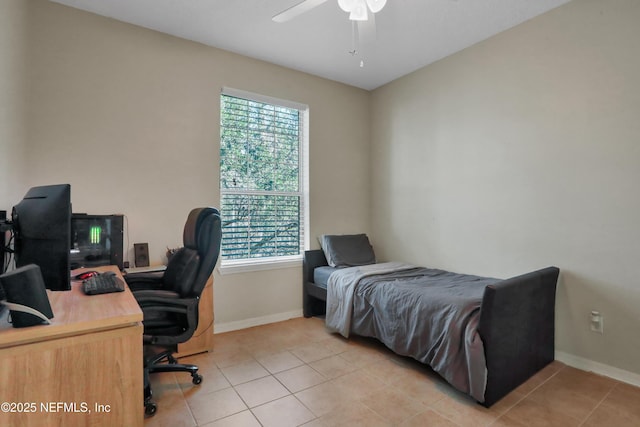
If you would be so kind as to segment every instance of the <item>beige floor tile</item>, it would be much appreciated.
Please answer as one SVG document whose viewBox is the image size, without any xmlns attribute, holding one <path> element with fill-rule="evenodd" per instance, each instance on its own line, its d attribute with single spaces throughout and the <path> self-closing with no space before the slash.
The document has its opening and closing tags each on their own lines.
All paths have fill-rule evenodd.
<svg viewBox="0 0 640 427">
<path fill-rule="evenodd" d="M 242 346 L 238 338 L 242 335 L 238 331 L 234 331 L 230 332 L 218 334 L 214 334 L 213 345 L 213 352 L 214 354 L 220 351 L 228 352 L 231 351 L 237 351 L 242 349 Z"/>
<path fill-rule="evenodd" d="M 348 362 L 352 364 L 357 366 L 364 367 L 369 364 L 383 360 L 386 358 L 386 354 L 378 349 L 368 347 L 364 346 L 352 346 L 346 351 L 339 355 Z"/>
<path fill-rule="evenodd" d="M 145 419 L 145 426 L 167 426 L 174 425 L 178 426 L 191 427 L 196 425 L 196 421 L 193 417 L 185 399 L 180 386 L 176 381 L 173 373 L 158 373 L 150 375 L 150 380 L 152 392 L 152 401 L 157 404 L 157 411 L 154 416 Z"/>
<path fill-rule="evenodd" d="M 309 339 L 313 341 L 319 341 L 333 334 L 328 332 L 326 328 L 324 319 L 317 318 L 313 318 L 301 319 L 301 321 L 297 323 L 293 322 L 289 325 L 294 331 L 301 334 L 305 336 Z"/>
<path fill-rule="evenodd" d="M 291 352 L 297 357 L 306 363 L 314 362 L 315 361 L 338 354 L 340 351 L 333 347 L 327 345 L 327 343 L 323 341 L 313 342 L 313 343 L 291 349 Z"/>
<path fill-rule="evenodd" d="M 308 365 L 304 365 L 276 374 L 275 376 L 287 389 L 293 393 L 309 388 L 326 381 L 327 379 Z"/>
<path fill-rule="evenodd" d="M 456 397 L 446 396 L 432 405 L 431 408 L 439 414 L 457 424 L 461 426 L 487 426 L 494 422 L 499 417 L 495 413 L 470 399 L 463 399 Z"/>
<path fill-rule="evenodd" d="M 406 376 L 400 377 L 390 385 L 395 389 L 399 390 L 423 404 L 429 406 L 448 396 L 446 392 L 441 390 L 443 387 L 448 389 L 451 386 L 443 384 L 443 382 L 434 380 L 432 376 L 418 375 L 414 376 Z"/>
<path fill-rule="evenodd" d="M 457 427 L 457 424 L 456 424 L 437 413 L 429 409 L 414 416 L 400 424 L 400 427 L 426 427 L 424 426 L 433 427 Z"/>
<path fill-rule="evenodd" d="M 392 384 L 406 378 L 420 377 L 420 378 L 424 379 L 424 374 L 420 373 L 409 364 L 402 363 L 401 359 L 393 358 L 383 358 L 375 361 L 363 367 L 364 371 L 388 384 Z"/>
<path fill-rule="evenodd" d="M 561 411 L 529 398 L 525 398 L 502 416 L 495 425 L 502 426 L 554 427 L 570 427 L 579 425 L 580 421 L 572 417 Z"/>
<path fill-rule="evenodd" d="M 182 397 L 182 393 L 180 385 L 178 384 L 173 373 L 157 373 L 149 375 L 150 385 L 152 392 L 153 400 L 156 401 L 159 399 L 180 398 Z"/>
<path fill-rule="evenodd" d="M 150 374 L 149 379 L 151 384 L 177 384 L 175 373 L 171 372 L 158 372 Z"/>
<path fill-rule="evenodd" d="M 502 415 L 514 407 L 518 403 L 526 397 L 525 394 L 521 393 L 515 390 L 505 396 L 491 406 L 488 411 L 498 417 Z"/>
<path fill-rule="evenodd" d="M 247 410 L 216 421 L 207 424 L 201 427 L 262 427 L 258 421 L 252 413 L 248 410 Z"/>
<path fill-rule="evenodd" d="M 515 389 L 524 395 L 528 394 L 538 387 L 566 366 L 562 363 L 557 361 L 553 361 L 541 370 L 535 374 L 524 383 Z"/>
<path fill-rule="evenodd" d="M 585 426 L 594 426 L 602 425 L 603 422 L 608 422 L 612 425 L 621 426 L 640 426 L 640 388 L 635 387 L 624 383 L 618 383 L 610 393 L 606 397 L 586 421 Z"/>
<path fill-rule="evenodd" d="M 523 424 L 523 422 L 527 422 L 529 420 L 525 420 L 522 422 L 517 421 L 508 417 L 508 415 L 504 415 L 497 419 L 494 423 L 489 426 L 494 427 L 527 427 L 527 424 Z"/>
<path fill-rule="evenodd" d="M 591 372 L 587 372 L 570 367 L 565 367 L 547 381 L 542 387 L 544 388 L 552 387 L 584 395 L 598 401 L 602 400 L 618 383 L 617 381 Z"/>
<path fill-rule="evenodd" d="M 354 371 L 358 369 L 358 367 L 350 363 L 338 355 L 333 356 L 309 363 L 310 366 L 327 378 L 332 379 Z"/>
<path fill-rule="evenodd" d="M 240 397 L 232 387 L 226 389 L 206 394 L 200 394 L 192 396 L 187 400 L 192 413 L 198 425 L 202 425 L 206 423 L 230 416 L 248 409 Z"/>
<path fill-rule="evenodd" d="M 612 406 L 602 404 L 595 409 L 595 410 L 582 425 L 586 427 L 600 427 L 604 426 L 627 427 L 635 427 L 640 426 L 640 417 L 634 415 L 632 411 L 621 411 Z"/>
<path fill-rule="evenodd" d="M 304 335 L 296 332 L 294 333 L 273 338 L 271 341 L 272 349 L 271 353 L 276 353 L 286 351 L 290 351 L 298 347 L 303 347 L 313 343 L 317 341 L 315 341 L 308 338 Z M 269 354 L 265 352 L 260 353 L 255 353 L 255 357 L 261 357 Z"/>
<path fill-rule="evenodd" d="M 426 410 L 426 406 L 413 399 L 406 394 L 394 389 L 383 388 L 383 389 L 371 393 L 360 399 L 359 401 L 381 416 L 381 417 L 395 425 L 397 425 L 418 414 Z"/>
<path fill-rule="evenodd" d="M 232 385 L 236 385 L 250 381 L 270 375 L 268 371 L 261 366 L 258 362 L 254 361 L 247 362 L 221 369 L 222 372 L 227 379 Z"/>
<path fill-rule="evenodd" d="M 343 389 L 355 399 L 359 399 L 371 393 L 382 389 L 385 385 L 382 381 L 368 374 L 361 370 L 359 370 L 331 380 L 332 383 Z"/>
<path fill-rule="evenodd" d="M 552 412 L 565 414 L 579 421 L 584 421 L 600 401 L 587 395 L 588 393 L 593 395 L 594 391 L 587 391 L 584 393 L 575 387 L 569 380 L 565 379 L 556 380 L 557 376 L 554 376 L 527 396 L 526 400 L 534 400 Z"/>
<path fill-rule="evenodd" d="M 157 403 L 157 413 L 152 417 L 146 418 L 144 423 L 145 427 L 195 427 L 197 424 L 186 401 L 182 398 L 178 399 L 168 399 L 164 398 L 155 402 Z"/>
<path fill-rule="evenodd" d="M 304 365 L 304 362 L 288 351 L 283 351 L 277 353 L 269 354 L 262 357 L 256 357 L 257 361 L 271 373 L 273 374 Z"/>
<path fill-rule="evenodd" d="M 179 361 L 198 365 L 205 380 L 200 386 L 194 386 L 189 375 L 166 373 L 152 375 L 151 380 L 158 411 L 155 416 L 145 420 L 145 426 L 225 427 L 269 425 L 344 426 L 475 426 L 490 425 L 494 427 L 555 426 L 640 426 L 640 389 L 629 385 L 553 362 L 489 409 L 480 406 L 467 396 L 455 390 L 426 366 L 406 357 L 396 356 L 376 340 L 354 336 L 348 340 L 326 331 L 323 319 L 297 319 L 214 336 L 214 352 L 185 358 Z M 405 404 L 414 400 L 422 409 Z M 250 411 L 245 401 L 254 407 Z"/>
<path fill-rule="evenodd" d="M 318 341 L 317 342 L 321 343 L 333 349 L 337 353 L 343 352 L 349 350 L 352 346 L 350 341 L 342 336 L 336 333 L 331 333 L 333 334 L 328 334 L 325 338 Z"/>
<path fill-rule="evenodd" d="M 299 400 L 317 416 L 321 416 L 339 408 L 348 403 L 355 401 L 354 396 L 347 390 L 330 381 L 307 389 L 297 393 L 295 395 Z"/>
<path fill-rule="evenodd" d="M 221 369 L 248 362 L 255 360 L 252 355 L 244 349 L 239 350 L 223 351 L 214 352 L 212 356 L 217 366 Z"/>
<path fill-rule="evenodd" d="M 203 379 L 199 385 L 194 385 L 191 380 L 191 375 L 185 374 L 184 382 L 179 383 L 182 390 L 186 397 L 187 396 L 196 393 L 208 393 L 224 389 L 232 386 L 219 369 L 215 368 L 205 373 L 202 373 Z"/>
<path fill-rule="evenodd" d="M 274 353 L 280 352 L 286 349 L 280 345 L 278 339 L 269 339 L 265 337 L 261 337 L 253 341 L 249 341 L 243 344 L 243 348 L 246 352 L 250 354 L 255 358 Z"/>
<path fill-rule="evenodd" d="M 272 401 L 290 394 L 290 392 L 277 380 L 273 376 L 269 376 L 238 385 L 235 388 L 237 392 L 247 405 L 250 408 Z"/>
<path fill-rule="evenodd" d="M 301 425 L 314 419 L 315 415 L 293 396 L 291 395 L 269 403 L 253 408 L 252 411 L 256 417 L 264 427 L 292 427 Z"/>
<path fill-rule="evenodd" d="M 343 406 L 313 421 L 304 425 L 304 427 L 354 427 L 358 426 L 365 427 L 387 427 L 393 425 L 366 406 L 358 402 L 353 402 L 348 405 Z"/>
<path fill-rule="evenodd" d="M 218 369 L 213 353 L 201 353 L 203 354 L 194 355 L 178 359 L 178 363 L 185 364 L 193 364 L 197 366 L 200 373 L 206 373 Z"/>
</svg>

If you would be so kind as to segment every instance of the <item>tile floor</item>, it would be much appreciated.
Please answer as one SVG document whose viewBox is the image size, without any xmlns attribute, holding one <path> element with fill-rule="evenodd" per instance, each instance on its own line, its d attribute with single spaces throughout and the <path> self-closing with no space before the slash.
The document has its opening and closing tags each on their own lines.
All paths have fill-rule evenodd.
<svg viewBox="0 0 640 427">
<path fill-rule="evenodd" d="M 191 385 L 189 374 L 155 374 L 151 378 L 158 409 L 156 415 L 145 420 L 145 427 L 162 426 L 278 426 L 448 426 L 640 426 L 640 389 L 615 380 L 575 369 L 555 361 L 488 410 L 450 387 L 426 367 L 412 360 L 396 356 L 375 340 L 356 338 L 347 340 L 325 332 L 323 320 L 298 318 L 287 321 L 214 336 L 214 352 L 182 359 L 199 365 L 204 380 L 200 386 Z"/>
</svg>

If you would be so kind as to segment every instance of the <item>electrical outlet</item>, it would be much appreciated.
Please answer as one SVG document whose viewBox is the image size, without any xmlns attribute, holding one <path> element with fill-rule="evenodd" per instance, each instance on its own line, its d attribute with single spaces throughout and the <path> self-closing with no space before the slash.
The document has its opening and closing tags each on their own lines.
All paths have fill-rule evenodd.
<svg viewBox="0 0 640 427">
<path fill-rule="evenodd" d="M 592 332 L 603 334 L 603 315 L 598 311 L 593 310 L 595 311 L 591 311 L 590 318 L 590 328 Z"/>
</svg>

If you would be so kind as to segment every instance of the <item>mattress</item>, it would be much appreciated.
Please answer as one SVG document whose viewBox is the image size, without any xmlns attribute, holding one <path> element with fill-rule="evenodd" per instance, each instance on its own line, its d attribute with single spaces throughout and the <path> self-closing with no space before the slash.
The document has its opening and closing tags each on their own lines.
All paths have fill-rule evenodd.
<svg viewBox="0 0 640 427">
<path fill-rule="evenodd" d="M 328 282 L 329 276 L 335 271 L 339 269 L 337 267 L 323 266 L 322 267 L 318 267 L 314 269 L 314 283 L 319 286 L 326 288 Z"/>
</svg>

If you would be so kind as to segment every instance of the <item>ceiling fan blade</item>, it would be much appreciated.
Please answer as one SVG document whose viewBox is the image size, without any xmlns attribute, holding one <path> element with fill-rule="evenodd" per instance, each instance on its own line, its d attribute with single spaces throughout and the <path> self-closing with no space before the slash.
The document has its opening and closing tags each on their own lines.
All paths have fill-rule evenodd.
<svg viewBox="0 0 640 427">
<path fill-rule="evenodd" d="M 295 5 L 272 17 L 272 21 L 280 23 L 286 22 L 326 2 L 328 0 L 303 0 L 303 1 Z"/>
</svg>

